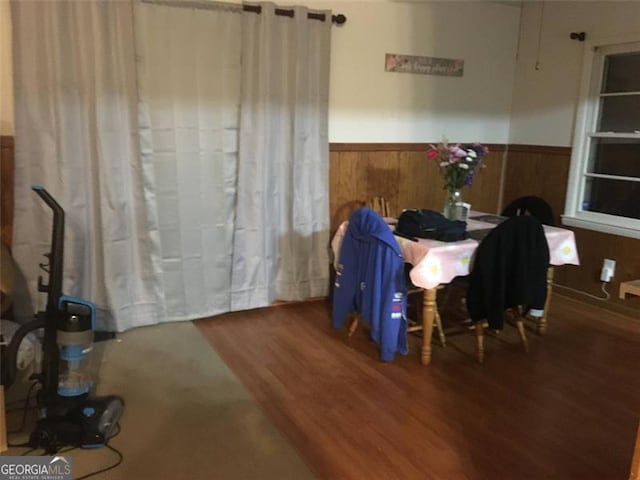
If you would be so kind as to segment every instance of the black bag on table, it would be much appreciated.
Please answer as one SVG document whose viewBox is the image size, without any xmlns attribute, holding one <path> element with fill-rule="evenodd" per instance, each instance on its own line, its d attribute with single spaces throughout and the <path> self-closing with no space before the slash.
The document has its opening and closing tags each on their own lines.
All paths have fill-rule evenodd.
<svg viewBox="0 0 640 480">
<path fill-rule="evenodd" d="M 408 209 L 403 211 L 398 220 L 395 232 L 402 236 L 432 239 L 447 242 L 452 242 L 467 239 L 466 222 L 457 220 L 450 220 L 446 218 L 440 213 L 432 210 L 424 209 Z"/>
</svg>

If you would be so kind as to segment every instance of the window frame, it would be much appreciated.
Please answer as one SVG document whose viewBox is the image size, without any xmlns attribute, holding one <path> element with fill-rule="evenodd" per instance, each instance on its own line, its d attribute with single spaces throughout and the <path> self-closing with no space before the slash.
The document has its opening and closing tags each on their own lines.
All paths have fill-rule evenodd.
<svg viewBox="0 0 640 480">
<path fill-rule="evenodd" d="M 582 207 L 590 158 L 591 138 L 609 138 L 640 139 L 640 133 L 596 133 L 604 69 L 605 57 L 614 54 L 632 52 L 640 52 L 640 36 L 635 35 L 630 37 L 619 37 L 585 42 L 585 52 L 581 80 L 580 92 L 577 108 L 570 168 L 568 180 L 565 212 L 562 216 L 562 223 L 571 226 L 634 238 L 640 238 L 640 219 L 636 219 L 608 214 L 583 210 Z"/>
</svg>

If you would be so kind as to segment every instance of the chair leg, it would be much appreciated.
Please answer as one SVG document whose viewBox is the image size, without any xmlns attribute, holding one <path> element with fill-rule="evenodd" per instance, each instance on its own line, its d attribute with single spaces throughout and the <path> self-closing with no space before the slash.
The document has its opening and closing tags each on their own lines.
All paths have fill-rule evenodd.
<svg viewBox="0 0 640 480">
<path fill-rule="evenodd" d="M 442 324 L 440 315 L 436 305 L 435 312 L 435 321 L 437 329 L 438 329 L 439 339 L 442 347 L 446 347 L 446 340 Z"/>
<path fill-rule="evenodd" d="M 348 336 L 351 337 L 355 332 L 358 326 L 359 321 L 359 317 L 357 314 L 353 314 L 351 322 L 348 331 Z"/>
<path fill-rule="evenodd" d="M 528 342 L 526 336 L 524 324 L 522 316 L 518 316 L 516 320 L 516 325 L 523 345 L 525 352 L 528 352 Z"/>
<path fill-rule="evenodd" d="M 477 356 L 479 363 L 483 364 L 484 354 L 484 349 L 483 326 L 483 321 L 476 321 L 475 324 L 476 337 L 477 349 Z"/>
</svg>

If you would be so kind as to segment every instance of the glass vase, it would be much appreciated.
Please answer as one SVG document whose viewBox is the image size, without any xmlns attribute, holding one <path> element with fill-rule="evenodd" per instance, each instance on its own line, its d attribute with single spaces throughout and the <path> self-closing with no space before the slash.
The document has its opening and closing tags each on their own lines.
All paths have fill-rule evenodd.
<svg viewBox="0 0 640 480">
<path fill-rule="evenodd" d="M 443 215 L 450 220 L 462 220 L 464 207 L 462 197 L 462 190 L 460 189 L 449 190 L 446 197 L 443 211 Z"/>
</svg>

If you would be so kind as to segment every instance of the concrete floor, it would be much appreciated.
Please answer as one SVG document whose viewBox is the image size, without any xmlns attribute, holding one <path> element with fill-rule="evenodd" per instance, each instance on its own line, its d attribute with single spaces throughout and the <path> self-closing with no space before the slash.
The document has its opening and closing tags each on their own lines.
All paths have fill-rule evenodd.
<svg viewBox="0 0 640 480">
<path fill-rule="evenodd" d="M 97 344 L 97 355 L 102 358 L 97 394 L 116 394 L 125 398 L 125 412 L 121 422 L 121 433 L 110 443 L 124 454 L 124 463 L 111 471 L 95 477 L 101 479 L 191 479 L 255 479 L 302 480 L 316 477 L 290 443 L 276 430 L 252 397 L 234 376 L 191 322 L 183 322 L 140 328 L 119 335 L 117 339 Z M 115 453 L 104 448 L 96 450 L 72 450 L 74 479 L 112 464 L 117 458 Z M 12 448 L 5 455 L 20 455 L 25 449 Z M 17 435 L 9 438 L 14 444 L 25 440 Z M 9 429 L 20 419 L 9 418 Z"/>
</svg>

